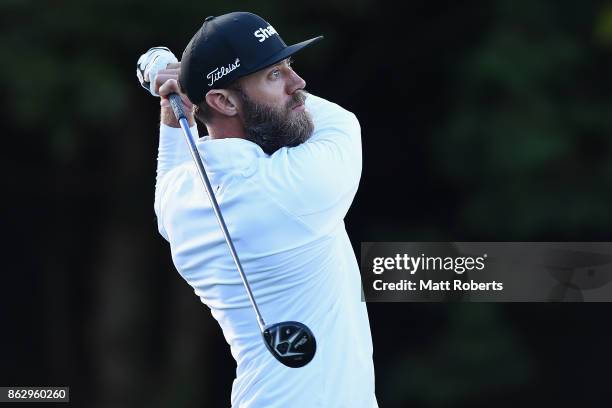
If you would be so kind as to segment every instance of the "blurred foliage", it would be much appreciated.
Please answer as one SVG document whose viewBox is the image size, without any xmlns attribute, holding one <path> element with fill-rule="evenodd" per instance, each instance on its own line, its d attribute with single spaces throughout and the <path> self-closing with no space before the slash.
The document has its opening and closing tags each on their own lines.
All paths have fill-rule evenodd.
<svg viewBox="0 0 612 408">
<path fill-rule="evenodd" d="M 485 237 L 502 236 L 507 240 L 520 240 L 558 236 L 579 240 L 590 234 L 608 235 L 612 220 L 608 207 L 612 197 L 612 142 L 610 138 L 612 131 L 609 71 L 609 51 L 596 38 L 606 39 L 606 25 L 610 15 L 609 8 L 599 9 L 580 6 L 570 2 L 534 2 L 517 7 L 515 1 L 496 1 L 494 18 L 480 45 L 473 50 L 459 67 L 454 87 L 454 107 L 447 123 L 440 127 L 433 140 L 432 158 L 438 165 L 443 177 L 470 194 L 466 195 L 457 221 L 460 227 Z"/>
<path fill-rule="evenodd" d="M 599 15 L 595 27 L 595 37 L 603 44 L 607 45 L 608 47 L 612 46 L 612 5 L 609 4 L 603 7 Z"/>
<path fill-rule="evenodd" d="M 504 324 L 499 305 L 469 304 L 449 308 L 447 330 L 436 342 L 404 351 L 404 356 L 396 359 L 389 369 L 392 373 L 389 382 L 383 384 L 383 394 L 398 403 L 409 401 L 425 406 L 468 406 L 474 401 L 476 396 L 493 400 L 503 395 L 517 392 L 531 381 L 536 374 L 532 357 L 521 341 L 511 329 Z"/>
</svg>

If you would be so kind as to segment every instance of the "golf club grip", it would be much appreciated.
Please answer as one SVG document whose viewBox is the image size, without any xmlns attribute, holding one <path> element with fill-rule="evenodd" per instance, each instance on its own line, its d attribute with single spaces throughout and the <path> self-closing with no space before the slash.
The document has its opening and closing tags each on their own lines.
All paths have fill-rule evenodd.
<svg viewBox="0 0 612 408">
<path fill-rule="evenodd" d="M 173 111 L 178 121 L 179 119 L 185 118 L 186 120 L 186 115 L 185 115 L 181 98 L 177 93 L 173 93 L 169 95 L 168 94 L 169 101 L 171 105 Z"/>
</svg>

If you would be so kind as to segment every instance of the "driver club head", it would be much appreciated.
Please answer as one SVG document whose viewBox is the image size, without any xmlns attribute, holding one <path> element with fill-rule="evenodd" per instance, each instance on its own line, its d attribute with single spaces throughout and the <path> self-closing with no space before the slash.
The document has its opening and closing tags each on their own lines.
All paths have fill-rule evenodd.
<svg viewBox="0 0 612 408">
<path fill-rule="evenodd" d="M 311 330 L 305 325 L 301 323 L 293 321 L 287 321 L 266 326 L 262 334 L 267 348 L 278 361 L 289 367 L 295 368 L 302 367 L 309 363 L 314 357 L 316 349 L 316 340 Z"/>
</svg>

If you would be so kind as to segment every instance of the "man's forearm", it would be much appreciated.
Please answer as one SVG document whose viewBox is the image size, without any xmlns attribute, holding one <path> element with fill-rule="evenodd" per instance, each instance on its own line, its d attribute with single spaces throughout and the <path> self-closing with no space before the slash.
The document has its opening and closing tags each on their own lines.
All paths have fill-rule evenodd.
<svg viewBox="0 0 612 408">
<path fill-rule="evenodd" d="M 163 122 L 164 118 L 168 119 L 168 117 L 175 118 L 170 108 L 162 108 L 162 122 L 160 126 L 160 133 L 157 166 L 157 173 L 155 189 L 155 201 L 154 206 L 159 222 L 160 232 L 167 240 L 167 234 L 164 232 L 161 221 L 162 217 L 162 204 L 164 200 L 164 192 L 168 185 L 167 176 L 172 170 L 183 164 L 191 161 L 191 155 L 188 146 L 185 142 L 183 132 L 176 126 Z M 196 141 L 198 138 L 198 130 L 192 119 L 190 129 Z M 173 122 L 176 123 L 176 118 Z"/>
<path fill-rule="evenodd" d="M 161 115 L 160 122 L 165 125 L 176 128 L 180 128 L 178 121 L 175 116 L 174 113 L 170 107 L 161 107 Z M 194 116 L 193 112 L 185 111 L 189 125 L 189 127 L 193 127 L 195 123 Z"/>
</svg>

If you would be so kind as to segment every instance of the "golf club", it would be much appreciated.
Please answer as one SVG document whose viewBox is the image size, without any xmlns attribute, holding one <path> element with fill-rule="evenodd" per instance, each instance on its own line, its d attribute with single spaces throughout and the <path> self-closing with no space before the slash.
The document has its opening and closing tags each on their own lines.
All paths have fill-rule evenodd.
<svg viewBox="0 0 612 408">
<path fill-rule="evenodd" d="M 280 362 L 286 366 L 296 368 L 304 366 L 313 359 L 316 349 L 316 341 L 313 333 L 306 325 L 295 321 L 289 321 L 266 325 L 258 307 L 227 228 L 193 137 L 183 108 L 181 98 L 178 94 L 174 93 L 168 96 L 173 111 L 181 127 L 200 177 L 210 201 L 214 212 L 241 278 L 252 306 L 255 312 L 258 324 L 266 346 L 273 356 Z M 153 60 L 156 65 L 149 68 L 149 79 L 152 84 L 159 69 L 163 69 L 168 65 L 162 61 L 176 62 L 174 55 L 165 47 L 156 47 L 151 49 L 157 54 Z M 151 85 L 145 86 L 144 73 L 145 68 L 139 59 L 137 66 L 137 75 L 142 84 L 154 94 L 151 89 Z"/>
</svg>

